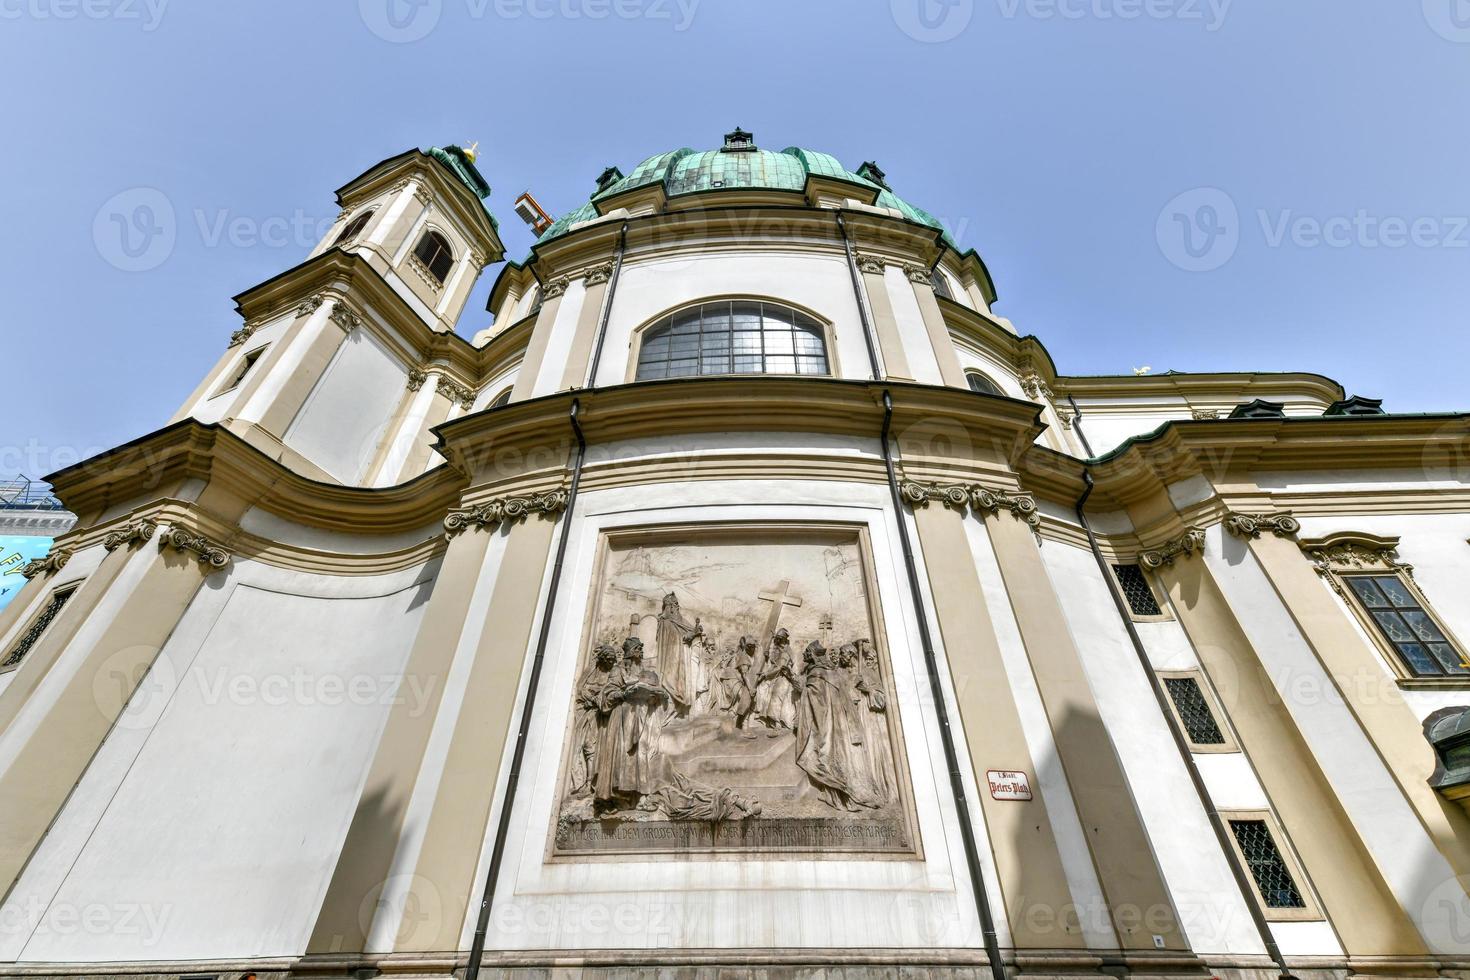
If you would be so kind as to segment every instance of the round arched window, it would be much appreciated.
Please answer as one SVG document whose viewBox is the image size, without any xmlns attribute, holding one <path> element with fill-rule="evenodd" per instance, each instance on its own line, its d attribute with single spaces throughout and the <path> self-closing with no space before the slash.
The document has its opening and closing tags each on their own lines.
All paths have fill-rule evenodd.
<svg viewBox="0 0 1470 980">
<path fill-rule="evenodd" d="M 375 212 L 375 209 L 369 209 L 350 220 L 334 242 L 334 246 L 350 241 L 362 232 Z"/>
<path fill-rule="evenodd" d="M 448 241 L 440 234 L 432 230 L 425 233 L 414 250 L 414 254 L 438 283 L 443 284 L 453 264 L 453 253 Z"/>
<path fill-rule="evenodd" d="M 983 374 L 976 371 L 968 371 L 965 376 L 970 389 L 975 392 L 989 395 L 1002 396 L 1003 393 L 996 384 Z"/>
<path fill-rule="evenodd" d="M 648 380 L 705 375 L 742 374 L 775 374 L 828 375 L 830 371 L 822 325 L 810 316 L 780 304 L 747 300 L 723 300 L 701 304 L 675 313 L 654 324 L 646 331 L 639 355 L 636 380 Z"/>
</svg>

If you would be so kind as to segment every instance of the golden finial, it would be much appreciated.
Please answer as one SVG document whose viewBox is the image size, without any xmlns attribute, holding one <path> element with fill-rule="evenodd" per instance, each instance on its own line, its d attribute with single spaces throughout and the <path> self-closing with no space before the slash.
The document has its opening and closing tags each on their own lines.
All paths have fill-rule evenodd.
<svg viewBox="0 0 1470 980">
<path fill-rule="evenodd" d="M 465 155 L 471 163 L 475 163 L 477 159 L 479 141 L 475 141 L 470 145 L 463 147 Z"/>
</svg>

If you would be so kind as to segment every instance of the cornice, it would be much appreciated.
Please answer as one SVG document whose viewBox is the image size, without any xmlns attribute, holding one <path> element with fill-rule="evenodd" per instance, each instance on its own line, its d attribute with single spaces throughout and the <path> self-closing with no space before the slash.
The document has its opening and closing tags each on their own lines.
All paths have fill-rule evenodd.
<svg viewBox="0 0 1470 980">
<path fill-rule="evenodd" d="M 490 261 L 499 261 L 504 252 L 504 247 L 493 221 L 479 197 L 429 155 L 416 148 L 379 162 L 337 190 L 336 196 L 339 207 L 348 208 L 355 207 L 365 199 L 384 190 L 401 190 L 409 179 L 417 182 L 421 201 L 436 200 L 448 210 L 465 229 L 473 230 L 488 248 Z M 424 193 L 425 181 L 433 187 L 434 194 Z"/>
<path fill-rule="evenodd" d="M 1248 393 L 1250 397 L 1291 393 L 1320 401 L 1324 407 L 1344 397 L 1342 386 L 1330 378 L 1309 372 L 1193 372 L 1152 375 L 1060 376 L 1055 379 L 1058 392 L 1080 398 L 1139 398 L 1169 396 L 1183 397 L 1193 402 L 1217 402 L 1234 404 Z"/>
</svg>

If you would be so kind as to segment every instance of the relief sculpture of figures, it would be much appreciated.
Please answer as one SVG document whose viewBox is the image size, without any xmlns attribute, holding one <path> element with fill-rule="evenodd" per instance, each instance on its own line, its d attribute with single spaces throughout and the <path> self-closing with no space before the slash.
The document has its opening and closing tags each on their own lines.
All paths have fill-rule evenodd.
<svg viewBox="0 0 1470 980">
<path fill-rule="evenodd" d="M 823 532 L 810 541 L 798 535 L 757 535 L 748 544 L 718 536 L 707 542 L 661 542 L 644 534 L 631 544 L 607 547 L 601 588 L 592 598 L 593 631 L 573 691 L 573 706 L 553 854 L 739 851 L 918 853 L 917 835 L 906 799 L 906 775 L 889 665 L 876 631 L 858 538 L 851 532 Z"/>
</svg>

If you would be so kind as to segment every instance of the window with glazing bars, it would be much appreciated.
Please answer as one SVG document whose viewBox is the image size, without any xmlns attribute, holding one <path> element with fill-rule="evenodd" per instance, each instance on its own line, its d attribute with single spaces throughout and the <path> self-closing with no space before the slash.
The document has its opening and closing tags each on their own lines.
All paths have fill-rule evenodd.
<svg viewBox="0 0 1470 980">
<path fill-rule="evenodd" d="M 55 592 L 41 612 L 30 625 L 0 663 L 0 670 L 17 667 L 29 652 L 75 592 L 75 586 Z"/>
<path fill-rule="evenodd" d="M 1264 819 L 1230 819 L 1229 824 L 1263 901 L 1270 909 L 1305 909 L 1307 905 Z"/>
<path fill-rule="evenodd" d="M 767 302 L 734 300 L 711 302 L 678 312 L 647 329 L 640 351 L 636 377 L 638 381 L 704 375 L 743 374 L 782 374 L 825 375 L 830 373 L 822 326 L 815 319 L 785 306 Z"/>
<path fill-rule="evenodd" d="M 1140 566 L 1135 564 L 1121 565 L 1116 564 L 1112 566 L 1130 610 L 1134 616 L 1143 616 L 1154 617 L 1163 615 L 1162 610 Z"/>
<path fill-rule="evenodd" d="M 1463 656 L 1451 643 L 1405 583 L 1396 575 L 1349 575 L 1343 577 L 1355 598 L 1359 601 L 1380 633 L 1399 655 L 1409 671 L 1418 676 L 1464 675 L 1470 672 Z"/>
<path fill-rule="evenodd" d="M 1191 743 L 1195 745 L 1225 745 L 1226 740 L 1214 717 L 1204 693 L 1197 680 L 1192 677 L 1167 677 L 1163 682 Z"/>
</svg>

